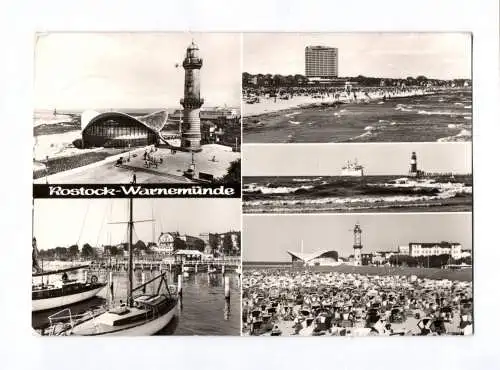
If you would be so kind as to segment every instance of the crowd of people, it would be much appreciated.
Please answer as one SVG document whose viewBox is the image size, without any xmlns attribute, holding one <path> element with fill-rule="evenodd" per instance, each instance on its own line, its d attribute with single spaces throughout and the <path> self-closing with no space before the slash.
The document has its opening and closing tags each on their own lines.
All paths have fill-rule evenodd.
<svg viewBox="0 0 500 370">
<path fill-rule="evenodd" d="M 160 157 L 154 154 L 159 150 L 154 146 L 152 146 L 149 151 L 146 148 L 143 155 L 144 165 L 147 168 L 155 167 L 157 169 L 158 165 L 163 163 L 163 158 Z"/>
<path fill-rule="evenodd" d="M 344 87 L 323 87 L 319 86 L 301 87 L 271 87 L 259 88 L 248 87 L 243 89 L 244 101 L 250 104 L 259 103 L 261 98 L 274 100 L 281 99 L 287 100 L 299 96 L 305 96 L 317 99 L 329 99 L 338 102 L 349 102 L 368 101 L 382 99 L 382 100 L 397 97 L 420 95 L 428 94 L 434 92 L 436 88 L 430 88 L 418 86 L 408 87 L 404 86 L 384 87 L 355 87 L 348 85 Z"/>
<path fill-rule="evenodd" d="M 247 335 L 293 335 L 310 336 L 323 335 L 358 336 L 383 335 L 472 335 L 473 316 L 472 309 L 472 283 L 467 281 L 433 280 L 414 276 L 369 276 L 365 275 L 303 271 L 285 269 L 249 270 L 243 276 L 243 332 Z"/>
</svg>

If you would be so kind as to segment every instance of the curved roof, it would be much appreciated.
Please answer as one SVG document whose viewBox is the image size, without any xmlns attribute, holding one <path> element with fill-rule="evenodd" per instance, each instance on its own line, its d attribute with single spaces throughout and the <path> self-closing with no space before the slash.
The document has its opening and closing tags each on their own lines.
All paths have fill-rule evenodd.
<svg viewBox="0 0 500 370">
<path fill-rule="evenodd" d="M 320 257 L 324 254 L 329 254 L 334 253 L 338 256 L 338 252 L 331 250 L 320 250 L 315 252 L 309 253 L 304 253 L 289 251 L 287 251 L 287 253 L 294 257 L 295 257 L 305 262 L 307 262 L 313 259 Z"/>
<path fill-rule="evenodd" d="M 86 110 L 81 115 L 81 128 L 82 132 L 91 125 L 103 119 L 126 118 L 134 121 L 146 127 L 147 128 L 156 132 L 160 131 L 166 123 L 169 114 L 165 111 L 160 111 L 156 112 L 143 116 L 135 117 L 125 113 L 112 111 L 100 113 L 92 110 Z"/>
</svg>

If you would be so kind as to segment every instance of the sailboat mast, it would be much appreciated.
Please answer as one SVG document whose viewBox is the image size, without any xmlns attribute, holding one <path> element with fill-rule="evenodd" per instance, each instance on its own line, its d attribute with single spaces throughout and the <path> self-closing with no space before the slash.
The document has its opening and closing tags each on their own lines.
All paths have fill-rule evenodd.
<svg viewBox="0 0 500 370">
<path fill-rule="evenodd" d="M 130 198 L 129 207 L 129 222 L 128 229 L 129 233 L 128 248 L 129 255 L 128 262 L 128 277 L 127 302 L 130 307 L 133 305 L 132 295 L 133 283 L 133 262 L 132 247 L 133 225 L 133 198 Z"/>
</svg>

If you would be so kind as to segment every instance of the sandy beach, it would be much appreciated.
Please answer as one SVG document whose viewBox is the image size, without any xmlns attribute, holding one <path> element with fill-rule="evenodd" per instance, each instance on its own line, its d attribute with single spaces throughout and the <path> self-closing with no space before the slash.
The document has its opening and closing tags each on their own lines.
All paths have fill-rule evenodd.
<svg viewBox="0 0 500 370">
<path fill-rule="evenodd" d="M 465 281 L 442 279 L 438 280 L 415 275 L 399 274 L 380 275 L 351 272 L 318 272 L 305 270 L 281 269 L 263 269 L 247 268 L 243 279 L 243 331 L 245 335 L 280 336 L 296 335 L 301 336 L 374 336 L 411 335 L 472 335 L 472 284 L 470 280 Z"/>
<path fill-rule="evenodd" d="M 366 96 L 364 92 L 360 92 L 355 98 L 353 94 L 349 95 L 343 93 L 336 97 L 332 94 L 326 95 L 300 95 L 290 96 L 286 99 L 262 96 L 259 97 L 260 102 L 251 104 L 245 101 L 243 102 L 242 113 L 242 117 L 249 117 L 263 114 L 296 108 L 326 104 L 347 104 L 364 103 L 382 100 L 386 95 L 392 98 L 396 98 L 427 95 L 435 93 L 435 91 L 419 89 L 415 89 L 414 91 L 410 91 L 387 94 L 380 90 L 373 92 L 368 92 Z M 292 113 L 289 117 L 293 117 Z"/>
</svg>

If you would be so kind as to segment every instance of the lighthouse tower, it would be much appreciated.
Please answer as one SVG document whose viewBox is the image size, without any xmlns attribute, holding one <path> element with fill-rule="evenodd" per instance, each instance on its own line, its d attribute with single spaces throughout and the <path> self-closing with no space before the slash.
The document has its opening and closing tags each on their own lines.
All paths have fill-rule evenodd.
<svg viewBox="0 0 500 370">
<path fill-rule="evenodd" d="M 356 223 L 353 231 L 354 237 L 354 242 L 353 246 L 354 250 L 354 265 L 359 266 L 362 264 L 361 257 L 361 251 L 362 247 L 361 240 L 361 235 L 362 231 L 360 226 L 359 223 Z"/>
<path fill-rule="evenodd" d="M 203 61 L 199 54 L 199 48 L 193 41 L 187 49 L 185 58 L 183 62 L 183 66 L 185 73 L 184 98 L 179 101 L 183 108 L 183 124 L 181 138 L 181 146 L 194 152 L 201 151 L 200 109 L 204 102 L 200 95 L 200 71 Z"/>
<path fill-rule="evenodd" d="M 412 152 L 410 163 L 410 168 L 409 175 L 412 177 L 417 177 L 418 173 L 417 163 L 417 159 L 416 152 Z"/>
</svg>

